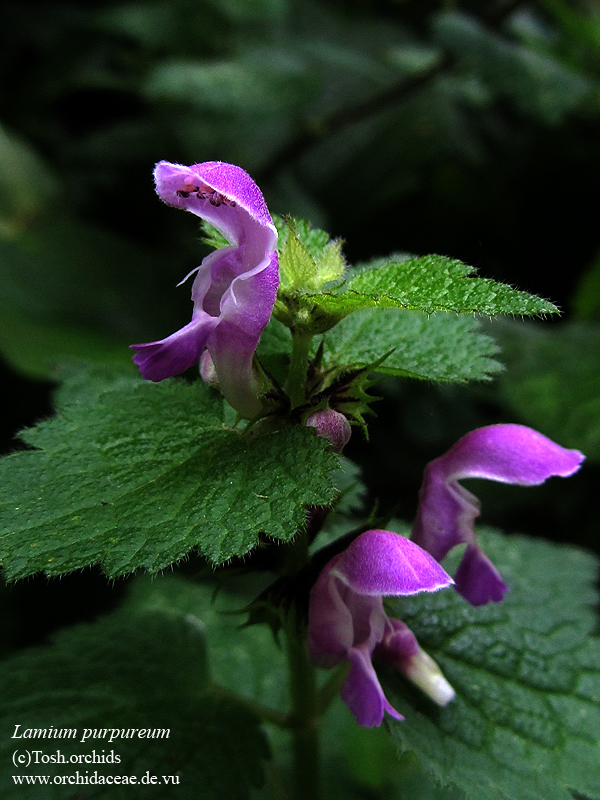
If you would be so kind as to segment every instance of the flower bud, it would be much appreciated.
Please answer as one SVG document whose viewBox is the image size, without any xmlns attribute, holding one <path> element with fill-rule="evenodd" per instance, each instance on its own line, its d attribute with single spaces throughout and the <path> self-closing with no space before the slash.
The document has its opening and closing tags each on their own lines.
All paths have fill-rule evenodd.
<svg viewBox="0 0 600 800">
<path fill-rule="evenodd" d="M 339 412 L 329 408 L 314 412 L 308 419 L 306 425 L 315 428 L 318 435 L 330 441 L 331 445 L 330 450 L 337 453 L 341 453 L 344 447 L 349 441 L 351 434 L 351 428 L 349 423 L 345 416 Z"/>
</svg>

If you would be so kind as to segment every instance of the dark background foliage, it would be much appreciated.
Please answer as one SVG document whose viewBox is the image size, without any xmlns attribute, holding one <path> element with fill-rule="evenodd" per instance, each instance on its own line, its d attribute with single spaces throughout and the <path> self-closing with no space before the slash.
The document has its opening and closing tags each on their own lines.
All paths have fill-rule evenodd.
<svg viewBox="0 0 600 800">
<path fill-rule="evenodd" d="M 163 337 L 189 317 L 188 290 L 173 287 L 204 255 L 191 218 L 160 205 L 152 189 L 151 170 L 158 159 L 192 163 L 216 158 L 240 164 L 258 181 L 273 212 L 303 216 L 344 240 L 349 263 L 392 252 L 439 253 L 462 259 L 484 275 L 550 298 L 564 309 L 561 320 L 516 327 L 493 322 L 489 329 L 503 347 L 507 372 L 490 386 L 464 387 L 385 382 L 366 444 L 357 430 L 346 453 L 363 465 L 369 503 L 411 519 L 423 467 L 471 427 L 498 421 L 522 421 L 587 454 L 589 462 L 577 477 L 525 492 L 515 487 L 478 486 L 486 521 L 508 529 L 599 548 L 592 493 L 598 477 L 600 401 L 600 350 L 595 324 L 600 315 L 600 273 L 597 190 L 600 179 L 600 17 L 593 1 L 500 2 L 245 0 L 175 0 L 167 2 L 0 3 L 0 365 L 4 403 L 0 444 L 4 453 L 18 446 L 16 431 L 51 413 L 54 364 L 77 357 L 126 364 L 129 343 Z M 6 589 L 5 641 L 14 647 L 40 640 L 53 626 L 95 613 L 118 598 L 119 590 L 93 571 L 57 582 L 38 579 Z"/>
</svg>

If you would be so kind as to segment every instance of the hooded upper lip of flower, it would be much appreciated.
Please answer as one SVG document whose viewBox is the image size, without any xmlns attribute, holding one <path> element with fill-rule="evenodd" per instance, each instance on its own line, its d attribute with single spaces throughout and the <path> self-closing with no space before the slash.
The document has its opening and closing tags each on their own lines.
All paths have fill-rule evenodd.
<svg viewBox="0 0 600 800">
<path fill-rule="evenodd" d="M 163 340 L 131 346 L 137 351 L 133 359 L 145 378 L 156 381 L 181 373 L 198 361 L 204 349 L 208 349 L 216 370 L 221 390 L 230 404 L 243 416 L 252 417 L 261 411 L 259 384 L 252 368 L 253 356 L 261 333 L 270 318 L 279 283 L 278 262 L 276 250 L 277 232 L 260 191 L 248 174 L 239 167 L 221 162 L 206 162 L 189 167 L 162 161 L 156 165 L 154 174 L 157 192 L 162 200 L 172 206 L 188 210 L 212 224 L 231 244 L 212 253 L 190 274 L 197 273 L 191 290 L 194 307 L 191 323 Z"/>
<path fill-rule="evenodd" d="M 385 711 L 397 719 L 403 718 L 387 701 L 371 662 L 373 651 L 392 662 L 405 673 L 409 672 L 408 664 L 421 652 L 415 638 L 403 623 L 388 618 L 383 608 L 382 595 L 409 595 L 424 591 L 435 591 L 451 584 L 452 580 L 432 557 L 415 544 L 395 533 L 372 529 L 362 534 L 343 552 L 331 559 L 319 575 L 310 595 L 308 636 L 311 658 L 316 665 L 329 668 L 347 659 L 350 663 L 350 671 L 340 693 L 361 726 L 380 725 Z M 452 693 L 448 686 L 444 702 L 451 699 Z"/>
<path fill-rule="evenodd" d="M 442 456 L 427 465 L 419 495 L 419 505 L 411 539 L 433 555 L 440 562 L 455 545 L 466 543 L 467 548 L 455 577 L 456 588 L 472 605 L 481 605 L 491 601 L 500 601 L 508 588 L 493 565 L 475 543 L 474 522 L 479 513 L 479 503 L 476 497 L 458 483 L 461 478 L 485 478 L 501 482 L 526 486 L 539 485 L 552 476 L 568 477 L 576 472 L 585 457 L 578 451 L 566 449 L 531 428 L 516 424 L 498 424 L 477 429 L 465 435 Z"/>
</svg>

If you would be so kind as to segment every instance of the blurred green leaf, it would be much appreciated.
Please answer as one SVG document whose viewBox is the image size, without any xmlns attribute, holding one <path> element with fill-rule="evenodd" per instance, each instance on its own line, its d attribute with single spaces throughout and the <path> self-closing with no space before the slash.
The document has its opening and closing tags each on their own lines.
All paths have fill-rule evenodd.
<svg viewBox="0 0 600 800">
<path fill-rule="evenodd" d="M 501 345 L 507 369 L 500 377 L 498 386 L 502 396 L 525 423 L 530 424 L 566 447 L 579 448 L 589 459 L 600 460 L 600 327 L 587 323 L 565 323 L 547 327 L 531 324 L 500 321 L 494 324 L 493 330 Z"/>
<path fill-rule="evenodd" d="M 545 12 L 551 16 L 558 24 L 564 33 L 567 34 L 570 53 L 580 61 L 582 52 L 585 52 L 583 45 L 589 47 L 590 60 L 598 64 L 598 49 L 600 45 L 600 20 L 591 8 L 592 13 L 587 14 L 585 7 L 577 8 L 562 0 L 542 0 L 541 4 Z"/>
<path fill-rule="evenodd" d="M 173 60 L 158 64 L 149 76 L 145 92 L 149 100 L 176 101 L 216 112 L 248 114 L 281 112 L 292 108 L 312 94 L 313 78 L 305 63 L 293 54 L 280 49 L 253 51 L 251 56 L 236 60 L 195 61 Z"/>
<path fill-rule="evenodd" d="M 0 350 L 16 371 L 35 378 L 50 378 L 54 376 L 59 365 L 69 361 L 78 360 L 126 367 L 131 361 L 130 338 L 66 323 L 54 323 L 20 312 L 4 309 L 0 322 Z"/>
<path fill-rule="evenodd" d="M 572 308 L 578 320 L 588 322 L 593 321 L 600 322 L 600 251 L 593 260 L 588 269 L 584 272 L 579 281 L 572 299 Z"/>
<path fill-rule="evenodd" d="M 223 14 L 240 23 L 248 23 L 254 21 L 259 22 L 264 24 L 270 22 L 281 20 L 285 15 L 288 9 L 288 0 L 207 0 L 207 3 L 222 12 Z"/>
<path fill-rule="evenodd" d="M 543 541 L 480 531 L 477 539 L 511 588 L 502 603 L 473 608 L 452 590 L 389 602 L 394 614 L 408 624 L 424 647 L 437 661 L 458 695 L 443 709 L 436 708 L 391 669 L 381 675 L 389 701 L 405 716 L 405 722 L 388 721 L 388 728 L 401 753 L 412 752 L 437 783 L 462 788 L 467 798 L 500 797 L 510 800 L 571 800 L 571 790 L 591 798 L 600 797 L 600 762 L 597 755 L 600 738 L 600 641 L 591 635 L 597 624 L 595 583 L 599 564 L 595 556 L 571 547 L 553 545 Z"/>
<path fill-rule="evenodd" d="M 90 798 L 165 797 L 197 798 L 200 785 L 203 797 L 220 799 L 225 796 L 242 800 L 249 796 L 249 787 L 263 782 L 262 761 L 269 756 L 267 741 L 254 715 L 212 683 L 208 659 L 204 610 L 213 624 L 218 617 L 210 608 L 210 590 L 168 581 L 164 584 L 141 583 L 123 609 L 92 624 L 77 626 L 59 634 L 52 645 L 31 649 L 4 661 L 0 675 L 1 755 L 7 765 L 15 749 L 31 748 L 31 741 L 10 739 L 17 724 L 21 733 L 28 728 L 76 729 L 77 737 L 34 743 L 46 755 L 59 751 L 66 757 L 90 757 L 89 763 L 73 761 L 73 767 L 49 762 L 20 774 L 74 775 L 135 776 L 139 782 L 148 771 L 158 779 L 157 785 L 84 785 L 85 796 Z M 73 797 L 73 785 L 28 786 L 26 792 L 31 800 Z M 4 798 L 23 798 L 23 787 L 14 784 L 10 768 L 0 772 L 0 789 Z M 111 730 L 137 728 L 155 731 L 155 736 L 109 738 Z M 118 763 L 92 763 L 93 752 L 97 757 L 114 752 L 120 759 Z M 85 730 L 109 729 L 107 736 L 82 740 Z M 161 780 L 163 775 L 178 777 L 177 789 Z M 258 638 L 228 628 L 229 637 Z M 228 656 L 236 662 L 235 643 Z M 195 613 L 181 608 L 193 606 Z"/>
<path fill-rule="evenodd" d="M 56 200 L 60 192 L 60 183 L 49 166 L 34 149 L 16 135 L 10 134 L 0 125 L 0 240 L 16 235 L 52 202 Z"/>
<path fill-rule="evenodd" d="M 162 256 L 100 226 L 87 223 L 63 213 L 50 214 L 46 208 L 44 216 L 29 224 L 16 235 L 0 238 L 0 299 L 6 314 L 0 322 L 1 347 L 18 369 L 38 375 L 47 375 L 58 360 L 86 356 L 92 360 L 95 356 L 104 361 L 114 361 L 118 349 L 122 348 L 122 361 L 128 358 L 128 344 L 162 327 L 168 330 L 177 298 L 176 292 L 162 297 L 160 304 L 151 300 L 165 282 L 165 261 Z M 145 319 L 150 307 L 154 313 L 151 327 Z"/>
<path fill-rule="evenodd" d="M 559 124 L 568 114 L 583 107 L 598 92 L 598 88 L 585 76 L 576 72 L 551 56 L 538 53 L 530 48 L 512 42 L 466 14 L 445 11 L 434 20 L 434 33 L 436 41 L 451 52 L 466 66 L 485 80 L 493 91 L 510 98 L 522 113 L 535 116 L 547 124 Z"/>
<path fill-rule="evenodd" d="M 417 74 L 429 70 L 440 62 L 442 56 L 440 51 L 434 47 L 416 43 L 406 42 L 397 45 L 389 49 L 387 55 L 388 60 L 407 74 Z"/>
</svg>

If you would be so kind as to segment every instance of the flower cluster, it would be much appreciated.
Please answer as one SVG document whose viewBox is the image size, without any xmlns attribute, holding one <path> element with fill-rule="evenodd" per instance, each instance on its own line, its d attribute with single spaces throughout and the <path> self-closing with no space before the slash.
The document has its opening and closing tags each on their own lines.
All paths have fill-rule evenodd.
<svg viewBox="0 0 600 800">
<path fill-rule="evenodd" d="M 576 450 L 565 449 L 531 428 L 515 424 L 497 424 L 477 429 L 462 437 L 453 447 L 426 467 L 411 540 L 385 530 L 369 530 L 357 537 L 346 550 L 332 558 L 320 574 L 310 593 L 308 631 L 309 650 L 314 664 L 327 669 L 346 661 L 351 665 L 341 694 L 361 726 L 380 725 L 385 712 L 401 721 L 401 714 L 386 700 L 371 659 L 389 662 L 440 705 L 448 703 L 455 694 L 435 663 L 420 648 L 414 635 L 402 621 L 386 616 L 382 598 L 437 591 L 452 584 L 473 606 L 502 600 L 508 588 L 499 573 L 475 541 L 474 522 L 479 513 L 479 500 L 458 482 L 466 478 L 481 478 L 526 486 L 541 484 L 552 476 L 571 476 L 585 457 Z M 258 186 L 241 168 L 220 162 L 208 162 L 188 167 L 161 161 L 155 168 L 156 191 L 164 202 L 202 217 L 222 233 L 231 244 L 212 253 L 197 268 L 191 294 L 194 306 L 191 322 L 163 340 L 132 346 L 141 374 L 154 382 L 178 374 L 199 361 L 202 379 L 219 386 L 226 399 L 242 417 L 252 418 L 261 413 L 261 384 L 254 363 L 255 348 L 274 307 L 278 286 L 277 232 Z M 350 426 L 344 414 L 326 406 L 304 418 L 307 425 L 330 442 L 329 450 L 340 453 L 350 438 Z M 453 580 L 440 565 L 450 550 L 461 544 L 467 547 Z"/>
<path fill-rule="evenodd" d="M 477 477 L 526 486 L 541 484 L 551 476 L 570 476 L 577 470 L 584 457 L 580 452 L 563 448 L 538 432 L 522 425 L 500 424 L 474 430 L 462 438 L 445 454 L 427 466 L 420 494 L 418 511 L 410 541 L 387 531 L 368 531 L 355 540 L 346 551 L 330 560 L 311 591 L 309 613 L 309 646 L 314 664 L 330 668 L 344 660 L 350 661 L 350 672 L 342 690 L 342 696 L 361 726 L 380 725 L 385 711 L 397 719 L 403 718 L 386 700 L 371 662 L 371 656 L 391 663 L 439 704 L 444 705 L 452 699 L 453 692 L 436 665 L 420 648 L 413 634 L 403 622 L 388 618 L 383 608 L 382 596 L 431 592 L 455 583 L 456 588 L 473 606 L 501 600 L 508 588 L 493 565 L 477 545 L 473 525 L 479 511 L 478 499 L 459 484 L 459 479 Z M 458 544 L 466 544 L 467 548 L 453 582 L 438 564 Z"/>
</svg>

